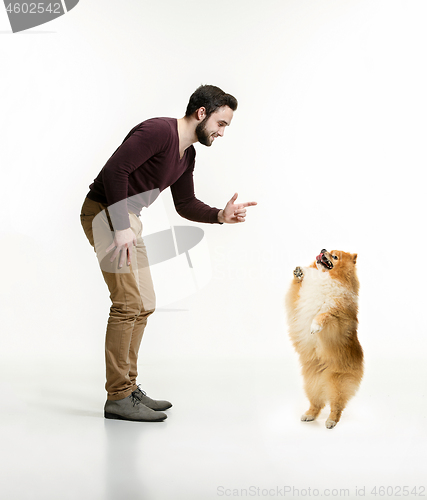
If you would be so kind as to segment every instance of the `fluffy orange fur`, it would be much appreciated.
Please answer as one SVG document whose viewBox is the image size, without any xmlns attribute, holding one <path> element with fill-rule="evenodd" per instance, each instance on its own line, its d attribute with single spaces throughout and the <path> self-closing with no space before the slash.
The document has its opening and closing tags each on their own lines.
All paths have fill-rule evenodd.
<svg viewBox="0 0 427 500">
<path fill-rule="evenodd" d="M 328 269 L 319 262 L 315 262 L 307 268 L 295 268 L 294 278 L 286 297 L 286 306 L 291 341 L 300 358 L 305 391 L 310 403 L 310 409 L 301 417 L 301 421 L 313 421 L 318 415 L 328 401 L 331 411 L 326 423 L 326 428 L 333 428 L 337 424 L 348 401 L 356 393 L 363 375 L 363 352 L 357 336 L 358 318 L 357 320 L 359 283 L 356 272 L 357 255 L 338 251 L 331 251 L 324 254 L 333 265 L 333 269 Z"/>
</svg>

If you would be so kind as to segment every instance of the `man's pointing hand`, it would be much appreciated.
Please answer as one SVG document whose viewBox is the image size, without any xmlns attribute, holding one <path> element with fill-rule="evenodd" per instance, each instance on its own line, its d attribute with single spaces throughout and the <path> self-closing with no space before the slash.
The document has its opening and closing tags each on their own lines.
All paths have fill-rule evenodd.
<svg viewBox="0 0 427 500">
<path fill-rule="evenodd" d="M 222 223 L 237 223 L 245 221 L 246 213 L 246 207 L 251 206 L 257 205 L 257 202 L 235 203 L 239 193 L 235 193 L 231 199 L 228 202 L 223 210 L 218 213 L 218 221 Z"/>
</svg>

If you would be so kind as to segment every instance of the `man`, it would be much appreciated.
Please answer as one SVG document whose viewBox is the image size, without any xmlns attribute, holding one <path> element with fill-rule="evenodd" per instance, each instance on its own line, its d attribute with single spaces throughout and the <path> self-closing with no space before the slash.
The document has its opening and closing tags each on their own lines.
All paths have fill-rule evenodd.
<svg viewBox="0 0 427 500">
<path fill-rule="evenodd" d="M 162 190 L 170 186 L 177 213 L 192 221 L 208 223 L 239 223 L 245 221 L 247 207 L 257 202 L 236 203 L 236 192 L 223 209 L 208 206 L 195 197 L 193 181 L 193 172 L 195 164 L 195 141 L 210 147 L 218 136 L 223 136 L 225 128 L 230 125 L 237 103 L 236 99 L 215 86 L 203 85 L 191 95 L 184 118 L 179 119 L 169 118 L 155 118 L 144 121 L 132 129 L 92 183 L 81 210 L 81 222 L 87 238 L 96 251 L 104 278 L 108 286 L 112 303 L 106 333 L 106 389 L 108 394 L 104 410 L 105 418 L 144 421 L 163 421 L 167 416 L 163 411 L 173 406 L 167 401 L 157 401 L 150 398 L 136 385 L 138 351 L 148 317 L 155 311 L 155 300 L 145 245 L 141 237 L 142 225 L 138 217 L 142 208 L 150 205 Z"/>
</svg>

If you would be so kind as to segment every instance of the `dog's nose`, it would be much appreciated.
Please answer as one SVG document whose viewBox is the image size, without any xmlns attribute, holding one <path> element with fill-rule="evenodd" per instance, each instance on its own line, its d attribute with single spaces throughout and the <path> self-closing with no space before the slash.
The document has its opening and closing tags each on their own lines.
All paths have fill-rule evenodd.
<svg viewBox="0 0 427 500">
<path fill-rule="evenodd" d="M 327 252 L 327 250 L 326 249 L 322 249 L 321 252 L 323 254 Z"/>
</svg>

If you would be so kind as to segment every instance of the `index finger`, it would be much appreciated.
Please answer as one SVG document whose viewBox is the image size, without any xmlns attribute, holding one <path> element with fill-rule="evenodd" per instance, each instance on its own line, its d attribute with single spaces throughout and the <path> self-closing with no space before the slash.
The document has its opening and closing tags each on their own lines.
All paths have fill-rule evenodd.
<svg viewBox="0 0 427 500">
<path fill-rule="evenodd" d="M 107 253 L 111 251 L 116 246 L 114 240 L 113 243 L 105 250 L 106 252 Z"/>
<path fill-rule="evenodd" d="M 110 262 L 112 262 L 116 259 L 118 254 L 119 254 L 120 250 L 117 246 L 115 249 L 115 250 L 112 255 L 110 259 Z"/>
<path fill-rule="evenodd" d="M 239 208 L 245 208 L 243 207 L 253 206 L 257 205 L 257 202 L 253 201 L 249 202 L 247 202 L 239 204 Z"/>
</svg>

